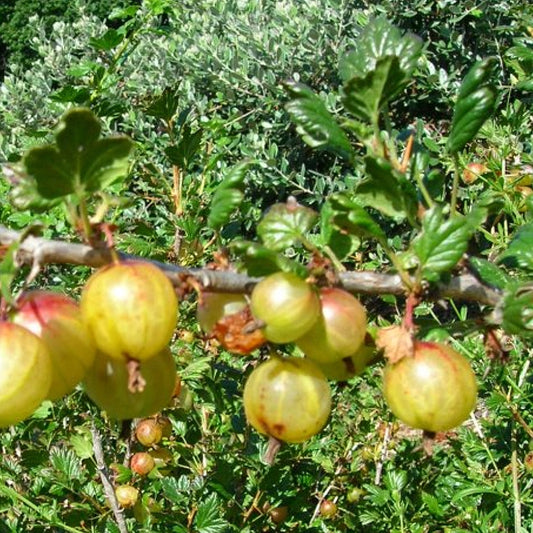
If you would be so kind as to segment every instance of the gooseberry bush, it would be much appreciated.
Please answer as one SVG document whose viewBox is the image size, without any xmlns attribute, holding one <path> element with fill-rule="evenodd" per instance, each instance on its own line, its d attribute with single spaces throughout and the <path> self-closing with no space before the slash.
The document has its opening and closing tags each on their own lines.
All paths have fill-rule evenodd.
<svg viewBox="0 0 533 533">
<path fill-rule="evenodd" d="M 510 361 L 509 343 L 526 355 L 533 332 L 532 194 L 509 214 L 496 183 L 510 179 L 525 180 L 525 171 L 509 179 L 504 166 L 486 165 L 473 177 L 469 153 L 515 93 L 502 87 L 498 61 L 491 56 L 473 63 L 459 84 L 446 128 L 436 134 L 423 122 L 403 123 L 394 109 L 405 97 L 425 56 L 423 40 L 377 16 L 366 24 L 340 61 L 337 86 L 327 96 L 299 80 L 284 80 L 285 108 L 305 150 L 316 150 L 345 169 L 346 181 L 311 209 L 303 191 L 274 201 L 255 223 L 254 231 L 236 235 L 230 230 L 253 187 L 247 176 L 263 162 L 252 157 L 220 167 L 223 174 L 195 225 L 205 228 L 204 263 L 192 266 L 177 264 L 175 248 L 162 262 L 121 250 L 121 219 L 130 207 L 119 197 L 136 186 L 126 179 L 135 175 L 134 141 L 126 135 L 102 135 L 102 122 L 89 106 L 74 106 L 63 115 L 52 136 L 3 168 L 13 206 L 25 213 L 50 214 L 62 207 L 71 230 L 48 239 L 37 219 L 21 233 L 2 227 L 0 354 L 0 424 L 6 436 L 41 419 L 77 418 L 81 429 L 71 442 L 79 459 L 94 458 L 89 475 L 73 468 L 64 483 L 74 495 L 89 478 L 84 494 L 91 505 L 98 505 L 101 516 L 73 525 L 86 504 L 66 498 L 68 520 L 54 515 L 48 525 L 68 531 L 257 531 L 277 527 L 295 531 L 351 530 L 400 531 L 492 531 L 509 522 L 504 502 L 514 497 L 514 530 L 531 521 L 521 509 L 531 499 L 529 482 L 520 495 L 517 482 L 524 473 L 517 454 L 532 435 L 526 399 L 520 404 L 512 398 L 527 382 L 528 358 Z M 470 447 L 480 437 L 494 481 L 490 489 L 459 486 L 460 470 L 449 483 L 431 487 L 441 458 L 460 454 L 459 437 Z M 173 217 L 183 217 L 180 174 L 202 139 L 183 125 L 178 144 L 170 146 Z M 511 465 L 489 448 L 479 421 L 491 407 L 509 410 Z M 33 289 L 58 264 L 93 267 L 73 290 L 79 300 L 48 288 Z M 180 118 L 177 96 L 167 91 L 148 104 L 170 129 Z M 493 396 L 477 397 L 497 375 L 519 366 L 518 379 L 510 371 Z M 298 487 L 318 474 L 316 491 L 305 504 Z M 432 474 L 428 479 L 401 466 L 403 454 Z M 53 467 L 68 473 L 73 457 L 58 450 Z M 14 481 L 8 482 L 3 496 L 28 505 Z M 506 242 L 493 242 L 498 225 L 506 224 Z M 471 514 L 486 505 L 496 510 L 481 520 Z M 123 461 L 105 462 L 113 447 L 120 448 Z M 311 450 L 320 468 L 311 470 L 303 453 Z M 75 399 L 86 406 L 84 415 L 68 411 Z M 9 522 L 20 530 L 23 518 L 10 515 Z M 218 497 L 226 500 L 228 508 L 222 515 Z M 5 480 L 19 468 L 14 459 Z M 218 455 L 208 453 L 221 440 Z M 469 469 L 458 459 L 454 467 Z M 234 376 L 220 381 L 218 373 Z"/>
</svg>

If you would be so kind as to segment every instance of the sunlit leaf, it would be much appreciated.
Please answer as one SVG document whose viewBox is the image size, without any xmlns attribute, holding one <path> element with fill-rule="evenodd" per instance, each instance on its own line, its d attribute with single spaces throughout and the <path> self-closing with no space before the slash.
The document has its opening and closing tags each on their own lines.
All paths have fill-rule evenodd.
<svg viewBox="0 0 533 533">
<path fill-rule="evenodd" d="M 281 251 L 296 244 L 305 238 L 305 234 L 312 228 L 317 218 L 317 213 L 311 209 L 298 204 L 284 203 L 279 203 L 272 206 L 265 215 L 257 227 L 257 232 L 264 244 L 272 250 Z"/>
<path fill-rule="evenodd" d="M 442 273 L 450 271 L 459 261 L 467 249 L 468 242 L 477 228 L 469 224 L 466 218 L 460 215 L 456 215 L 446 218 L 440 206 L 436 206 L 425 212 L 422 222 L 422 232 L 413 243 L 413 249 L 419 259 L 421 272 L 424 279 L 431 281 L 437 281 Z"/>
</svg>

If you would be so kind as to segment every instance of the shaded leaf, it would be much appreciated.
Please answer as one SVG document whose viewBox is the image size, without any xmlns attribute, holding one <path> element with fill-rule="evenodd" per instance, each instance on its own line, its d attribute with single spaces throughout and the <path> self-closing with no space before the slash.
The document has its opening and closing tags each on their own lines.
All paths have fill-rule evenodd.
<svg viewBox="0 0 533 533">
<path fill-rule="evenodd" d="M 360 240 L 358 237 L 344 233 L 337 228 L 333 223 L 334 212 L 329 201 L 322 206 L 320 213 L 320 237 L 323 245 L 328 246 L 335 255 L 341 261 L 355 251 L 360 245 Z"/>
<path fill-rule="evenodd" d="M 265 276 L 279 271 L 292 272 L 303 278 L 307 276 L 307 271 L 303 265 L 284 256 L 260 244 L 248 241 L 236 241 L 231 244 L 232 250 L 239 256 L 245 267 L 249 276 Z"/>
<path fill-rule="evenodd" d="M 129 156 L 132 147 L 132 143 L 130 139 L 125 137 L 113 137 L 99 140 L 87 150 L 82 158 L 82 173 L 80 177 L 86 191 L 91 192 L 99 191 L 107 187 L 128 174 L 129 168 Z"/>
<path fill-rule="evenodd" d="M 311 209 L 296 203 L 287 202 L 273 205 L 264 216 L 257 227 L 257 232 L 264 244 L 272 250 L 281 251 L 300 242 L 305 238 L 305 234 L 312 228 L 317 218 L 317 213 Z"/>
<path fill-rule="evenodd" d="M 92 47 L 98 50 L 108 51 L 111 50 L 117 46 L 122 42 L 124 38 L 123 34 L 112 28 L 106 31 L 102 36 L 98 37 L 94 37 L 90 38 L 89 43 Z"/>
<path fill-rule="evenodd" d="M 489 83 L 496 62 L 495 58 L 488 58 L 475 64 L 466 75 L 460 87 L 447 143 L 447 148 L 450 153 L 455 153 L 460 150 L 475 137 L 481 127 L 494 111 L 497 97 L 496 91 Z"/>
<path fill-rule="evenodd" d="M 354 155 L 349 139 L 326 107 L 323 101 L 306 85 L 294 82 L 285 82 L 284 86 L 291 99 L 285 106 L 304 141 L 311 147 L 329 150 L 350 161 Z"/>
<path fill-rule="evenodd" d="M 511 267 L 517 267 L 526 270 L 533 271 L 533 221 L 519 228 L 505 252 L 500 255 L 498 261 L 503 263 Z"/>
<path fill-rule="evenodd" d="M 23 159 L 26 175 L 22 180 L 16 193 L 19 205 L 31 205 L 40 203 L 35 193 L 44 200 L 53 200 L 84 190 L 90 192 L 101 190 L 128 173 L 128 157 L 134 144 L 128 137 L 117 137 L 98 140 L 101 128 L 97 118 L 87 109 L 73 109 L 63 116 L 57 130 L 55 144 L 33 148 L 27 152 Z"/>
<path fill-rule="evenodd" d="M 177 111 L 179 103 L 179 95 L 177 87 L 166 87 L 160 95 L 156 97 L 146 109 L 146 115 L 152 116 L 163 119 L 167 123 L 172 120 Z"/>
<path fill-rule="evenodd" d="M 419 265 L 423 278 L 429 281 L 437 281 L 442 273 L 449 271 L 457 264 L 466 251 L 469 240 L 475 231 L 475 227 L 469 224 L 465 217 L 458 215 L 448 218 L 444 217 L 442 210 L 438 205 L 426 211 L 422 221 L 422 232 L 413 242 L 413 249 L 419 260 Z"/>
<path fill-rule="evenodd" d="M 403 88 L 399 59 L 393 56 L 388 56 L 378 60 L 376 64 L 375 69 L 369 72 L 363 77 L 354 77 L 347 81 L 343 87 L 343 92 L 342 101 L 346 109 L 359 119 L 367 122 L 374 123 L 378 121 L 379 112 L 384 105 Z"/>
<path fill-rule="evenodd" d="M 365 160 L 366 179 L 357 185 L 355 192 L 357 199 L 367 206 L 372 207 L 386 215 L 399 220 L 407 219 L 415 221 L 418 205 L 416 191 L 413 185 L 406 179 L 404 175 L 394 169 L 390 163 L 384 159 L 367 156 Z"/>
<path fill-rule="evenodd" d="M 345 195 L 341 193 L 332 195 L 330 201 L 334 212 L 333 219 L 334 224 L 342 230 L 352 235 L 359 236 L 367 236 L 376 238 L 383 241 L 386 237 L 380 225 L 365 211 L 365 209 Z"/>
<path fill-rule="evenodd" d="M 242 190 L 244 187 L 244 179 L 248 170 L 253 163 L 250 159 L 238 163 L 226 171 L 225 177 L 216 190 L 211 201 L 211 207 L 207 222 L 208 226 L 216 230 L 220 229 L 224 225 L 228 222 L 232 213 L 241 203 L 244 197 Z"/>
<path fill-rule="evenodd" d="M 185 124 L 182 129 L 179 141 L 176 146 L 170 146 L 165 149 L 165 152 L 172 164 L 176 165 L 183 169 L 187 169 L 199 149 L 203 133 L 203 130 L 198 129 L 193 132 L 188 124 Z"/>
<path fill-rule="evenodd" d="M 533 338 L 533 283 L 529 283 L 509 290 L 503 300 L 501 308 L 502 320 L 501 326 L 507 333 L 512 334 L 520 335 L 527 338 Z"/>
</svg>

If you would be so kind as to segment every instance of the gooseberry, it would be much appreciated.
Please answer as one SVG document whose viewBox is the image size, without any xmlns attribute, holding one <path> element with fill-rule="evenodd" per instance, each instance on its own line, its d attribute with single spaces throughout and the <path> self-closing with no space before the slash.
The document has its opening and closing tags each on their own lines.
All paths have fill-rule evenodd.
<svg viewBox="0 0 533 533">
<path fill-rule="evenodd" d="M 334 516 L 337 512 L 337 506 L 334 502 L 330 500 L 325 499 L 321 502 L 320 507 L 320 513 L 322 517 L 326 518 L 330 518 Z"/>
<path fill-rule="evenodd" d="M 163 434 L 162 426 L 158 423 L 156 419 L 148 418 L 138 422 L 135 431 L 136 439 L 144 446 L 151 447 L 157 444 L 162 440 Z"/>
<path fill-rule="evenodd" d="M 415 341 L 413 354 L 402 358 L 396 363 L 387 365 L 384 375 L 383 391 L 387 403 L 393 413 L 408 426 L 432 432 L 445 431 L 453 428 L 465 421 L 476 404 L 477 392 L 476 378 L 468 360 L 450 347 L 440 343 Z"/>
<path fill-rule="evenodd" d="M 82 320 L 81 312 L 76 301 L 66 295 L 49 291 L 32 291 L 22 295 L 17 302 L 17 311 L 13 318 L 14 322 L 24 327 L 42 339 L 51 357 L 52 369 L 52 382 L 46 398 L 56 400 L 73 391 L 77 384 L 81 382 L 88 368 L 92 365 L 95 355 L 95 346 L 88 329 Z"/>
<path fill-rule="evenodd" d="M 52 380 L 52 366 L 50 356 L 45 344 L 38 337 L 22 326 L 8 322 L 0 322 L 0 427 L 6 427 L 17 423 L 30 416 L 46 397 L 49 391 Z"/>
<path fill-rule="evenodd" d="M 130 466 L 131 470 L 141 476 L 144 476 L 148 474 L 153 470 L 155 466 L 155 462 L 154 457 L 150 454 L 146 452 L 138 452 L 133 454 L 130 460 Z"/>
<path fill-rule="evenodd" d="M 165 348 L 154 357 L 139 363 L 139 381 L 144 384 L 131 391 L 131 369 L 126 362 L 111 358 L 101 352 L 97 352 L 93 365 L 87 372 L 83 382 L 86 393 L 96 405 L 106 412 L 111 419 L 123 419 L 140 418 L 157 413 L 170 403 L 174 389 L 176 377 L 176 366 L 172 355 L 169 349 Z"/>
<path fill-rule="evenodd" d="M 287 442 L 302 442 L 319 432 L 327 422 L 331 408 L 331 394 L 329 385 L 322 371 L 311 361 L 305 358 L 291 357 L 286 358 L 272 357 L 252 371 L 245 384 L 243 397 L 245 413 L 249 423 L 259 432 Z"/>
<path fill-rule="evenodd" d="M 319 293 L 321 308 L 320 316 L 308 331 L 301 337 L 296 340 L 296 345 L 310 358 L 321 363 L 331 363 L 353 355 L 362 346 L 366 333 L 367 326 L 366 311 L 357 298 L 346 291 L 336 288 L 322 288 Z"/>
<path fill-rule="evenodd" d="M 241 294 L 220 293 L 208 292 L 207 291 L 202 293 L 200 301 L 197 307 L 197 320 L 202 330 L 206 333 L 210 333 L 217 322 L 224 317 L 241 311 L 247 304 L 246 298 Z"/>
<path fill-rule="evenodd" d="M 131 359 L 143 360 L 152 357 L 164 349 L 171 339 L 175 328 L 178 311 L 178 301 L 172 284 L 160 269 L 148 262 L 136 261 L 125 261 L 105 266 L 92 275 L 83 289 L 80 305 L 84 321 L 92 332 L 97 348 L 112 358 L 124 361 Z"/>
<path fill-rule="evenodd" d="M 115 494 L 118 504 L 125 508 L 129 508 L 134 507 L 138 499 L 139 495 L 139 490 L 131 485 L 124 484 L 116 487 L 115 490 Z"/>
<path fill-rule="evenodd" d="M 374 359 L 376 352 L 376 348 L 374 343 L 369 335 L 369 344 L 364 344 L 351 356 L 333 362 L 325 363 L 319 361 L 315 361 L 317 365 L 324 373 L 327 379 L 337 381 L 346 381 L 357 375 L 362 373 L 368 364 Z"/>
<path fill-rule="evenodd" d="M 281 506 L 277 507 L 269 508 L 267 512 L 270 516 L 271 520 L 276 524 L 281 524 L 285 522 L 288 516 L 288 506 Z"/>
<path fill-rule="evenodd" d="M 279 272 L 265 278 L 254 287 L 251 296 L 251 308 L 253 316 L 264 323 L 263 333 L 268 340 L 275 343 L 285 343 L 292 342 L 301 337 L 310 329 L 319 317 L 320 309 L 320 301 L 314 288 L 293 273 Z"/>
</svg>

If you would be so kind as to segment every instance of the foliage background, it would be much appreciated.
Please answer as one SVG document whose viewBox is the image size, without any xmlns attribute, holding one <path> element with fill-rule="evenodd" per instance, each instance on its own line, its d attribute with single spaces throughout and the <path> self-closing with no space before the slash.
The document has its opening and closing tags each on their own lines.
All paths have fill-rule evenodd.
<svg viewBox="0 0 533 533">
<path fill-rule="evenodd" d="M 329 193 L 348 188 L 362 178 L 364 168 L 352 167 L 326 153 L 310 150 L 296 133 L 283 106 L 287 97 L 280 83 L 287 79 L 302 80 L 323 97 L 334 114 L 339 109 L 337 62 L 372 16 L 382 13 L 401 28 L 421 35 L 426 46 L 412 85 L 392 108 L 392 128 L 400 140 L 409 126 L 421 131 L 420 140 L 436 160 L 445 138 L 453 98 L 466 69 L 477 59 L 494 54 L 500 62 L 499 83 L 504 95 L 494 119 L 487 124 L 463 161 L 482 160 L 493 171 L 489 178 L 461 190 L 461 201 L 467 204 L 486 191 L 497 192 L 503 200 L 502 212 L 477 245 L 487 258 L 505 248 L 514 229 L 524 222 L 521 192 L 506 174 L 531 166 L 531 60 L 533 10 L 528 1 L 357 2 L 341 0 L 312 0 L 307 3 L 230 0 L 116 2 L 57 2 L 35 5 L 30 2 L 3 2 L 0 13 L 0 32 L 8 57 L 0 94 L 0 160 L 15 163 L 29 146 L 49 141 L 50 129 L 71 105 L 88 105 L 101 117 L 106 132 L 126 132 L 137 144 L 129 182 L 113 192 L 122 198 L 114 213 L 122 251 L 199 266 L 210 260 L 214 247 L 205 220 L 212 195 L 226 168 L 246 157 L 257 162 L 247 176 L 245 201 L 222 237 L 254 236 L 256 223 L 267 207 L 293 193 L 303 204 L 318 208 Z M 398 424 L 388 412 L 380 394 L 381 365 L 367 369 L 363 375 L 335 388 L 335 410 L 326 430 L 304 445 L 284 447 L 272 468 L 260 461 L 267 442 L 246 427 L 241 402 L 242 385 L 253 361 L 234 358 L 204 341 L 195 323 L 193 302 L 183 304 L 182 321 L 173 347 L 183 379 L 195 399 L 191 411 L 178 405 L 169 411 L 174 435 L 166 443 L 173 461 L 146 480 L 133 479 L 143 492 L 143 513 L 127 514 L 131 531 L 300 531 L 529 531 L 533 527 L 530 440 L 532 388 L 528 346 L 512 338 L 509 361 L 504 366 L 486 359 L 479 335 L 449 337 L 443 325 L 460 325 L 473 311 L 468 305 L 420 306 L 418 319 L 429 323 L 428 336 L 447 339 L 470 358 L 480 379 L 480 403 L 470 421 L 436 445 L 432 457 L 424 455 L 419 435 Z M 0 531 L 116 531 L 98 477 L 89 434 L 92 420 L 102 433 L 108 462 L 117 464 L 117 481 L 132 480 L 132 474 L 122 463 L 127 452 L 119 427 L 109 423 L 79 391 L 56 405 L 44 405 L 32 419 L 1 434 Z M 77 295 L 89 269 L 53 267 L 37 281 Z M 365 302 L 376 326 L 394 322 L 398 304 L 393 298 L 368 298 Z M 364 242 L 352 262 L 363 269 L 385 269 L 387 260 L 375 248 Z M 57 209 L 41 216 L 47 237 L 63 237 L 68 230 L 63 211 Z M 16 229 L 26 227 L 36 215 L 17 211 L 2 201 L 0 222 Z M 252 509 L 254 501 L 289 507 L 288 521 L 276 526 L 267 515 Z M 180 148 L 184 195 L 180 214 L 172 195 L 173 164 Z M 339 512 L 328 520 L 315 512 L 323 495 L 338 502 Z M 172 123 L 161 118 L 158 107 L 164 94 L 180 117 Z M 402 242 L 402 228 L 388 222 L 392 244 Z M 0 191 L 5 199 L 10 185 L 2 181 Z"/>
</svg>

